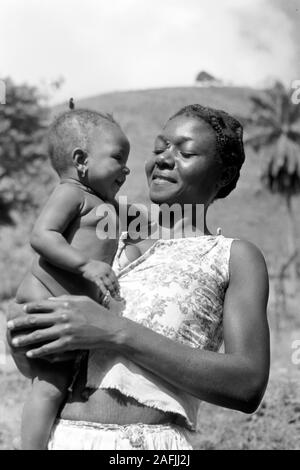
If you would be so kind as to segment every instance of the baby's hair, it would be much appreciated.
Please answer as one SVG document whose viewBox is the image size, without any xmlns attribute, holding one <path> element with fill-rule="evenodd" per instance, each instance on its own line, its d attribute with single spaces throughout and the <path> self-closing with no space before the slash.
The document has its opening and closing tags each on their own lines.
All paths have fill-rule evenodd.
<svg viewBox="0 0 300 470">
<path fill-rule="evenodd" d="M 85 153 L 89 151 L 90 142 L 92 134 L 95 128 L 103 126 L 108 124 L 119 125 L 110 114 L 103 114 L 96 111 L 85 109 L 75 109 L 73 108 L 61 114 L 55 118 L 48 131 L 48 150 L 50 159 L 53 167 L 60 177 L 72 164 L 72 153 L 75 148 L 81 148 Z"/>
<path fill-rule="evenodd" d="M 215 198 L 216 199 L 224 198 L 231 193 L 236 186 L 240 176 L 240 170 L 245 160 L 245 155 L 243 141 L 243 127 L 239 121 L 224 111 L 202 106 L 198 104 L 195 104 L 184 107 L 169 119 L 173 119 L 178 116 L 190 116 L 206 122 L 211 127 L 215 134 L 216 138 L 217 150 L 218 156 L 225 167 L 234 166 L 237 171 L 235 176 L 229 184 L 220 189 Z"/>
</svg>

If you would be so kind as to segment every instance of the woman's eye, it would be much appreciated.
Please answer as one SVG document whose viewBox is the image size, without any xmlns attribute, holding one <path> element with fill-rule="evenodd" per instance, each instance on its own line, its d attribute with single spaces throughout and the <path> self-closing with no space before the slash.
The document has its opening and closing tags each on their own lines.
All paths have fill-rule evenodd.
<svg viewBox="0 0 300 470">
<path fill-rule="evenodd" d="M 119 161 L 123 158 L 122 157 L 121 155 L 114 155 L 113 158 Z"/>
<path fill-rule="evenodd" d="M 196 154 L 192 153 L 180 152 L 183 157 L 188 158 L 193 156 Z"/>
<path fill-rule="evenodd" d="M 154 149 L 153 152 L 154 155 L 158 155 L 164 152 L 166 150 L 162 148 L 160 149 Z"/>
</svg>

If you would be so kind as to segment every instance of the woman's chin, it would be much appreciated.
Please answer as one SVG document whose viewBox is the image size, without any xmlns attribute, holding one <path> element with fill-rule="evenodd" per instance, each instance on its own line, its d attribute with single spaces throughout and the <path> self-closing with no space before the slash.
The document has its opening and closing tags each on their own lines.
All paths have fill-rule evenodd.
<svg viewBox="0 0 300 470">
<path fill-rule="evenodd" d="M 155 204 L 164 204 L 162 203 L 169 204 L 173 204 L 171 203 L 176 201 L 175 200 L 174 195 L 169 194 L 165 192 L 153 191 L 150 190 L 149 195 L 151 202 Z"/>
</svg>

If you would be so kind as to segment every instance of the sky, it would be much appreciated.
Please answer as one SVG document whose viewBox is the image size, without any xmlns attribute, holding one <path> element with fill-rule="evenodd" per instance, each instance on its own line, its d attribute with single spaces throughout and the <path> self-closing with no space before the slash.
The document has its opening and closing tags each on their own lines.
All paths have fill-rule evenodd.
<svg viewBox="0 0 300 470">
<path fill-rule="evenodd" d="M 112 91 L 193 85 L 198 71 L 205 70 L 224 81 L 239 85 L 260 86 L 274 78 L 279 78 L 288 85 L 294 80 L 300 79 L 300 0 L 42 0 L 0 0 L 0 78 L 11 77 L 17 83 L 26 82 L 43 88 L 60 77 L 65 78 L 62 87 L 53 97 L 55 103 L 71 97 L 79 98 Z"/>
</svg>

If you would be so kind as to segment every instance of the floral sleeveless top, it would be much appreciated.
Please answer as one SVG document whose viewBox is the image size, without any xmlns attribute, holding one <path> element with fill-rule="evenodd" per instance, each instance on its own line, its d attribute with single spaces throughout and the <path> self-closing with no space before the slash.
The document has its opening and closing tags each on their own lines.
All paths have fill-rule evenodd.
<svg viewBox="0 0 300 470">
<path fill-rule="evenodd" d="M 126 234 L 122 234 L 113 267 L 119 278 L 122 297 L 126 300 L 122 315 L 175 341 L 186 344 L 193 348 L 199 348 L 212 351 L 218 351 L 222 343 L 223 337 L 222 317 L 225 294 L 229 281 L 229 266 L 230 250 L 233 239 L 218 235 L 158 240 L 140 257 L 122 269 L 120 265 Z M 95 350 L 90 352 L 88 367 L 88 379 L 87 386 L 93 388 L 113 388 L 145 405 L 176 414 L 184 419 L 185 426 L 195 430 L 199 400 L 192 396 L 178 389 L 135 364 L 111 351 L 106 352 Z"/>
</svg>

